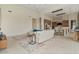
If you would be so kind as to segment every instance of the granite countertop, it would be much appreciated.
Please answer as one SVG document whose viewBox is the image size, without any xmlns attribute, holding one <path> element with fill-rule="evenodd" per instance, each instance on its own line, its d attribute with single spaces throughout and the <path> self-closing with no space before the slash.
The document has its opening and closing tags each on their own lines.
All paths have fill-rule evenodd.
<svg viewBox="0 0 79 59">
<path fill-rule="evenodd" d="M 75 30 L 75 32 L 79 32 L 79 30 Z"/>
</svg>

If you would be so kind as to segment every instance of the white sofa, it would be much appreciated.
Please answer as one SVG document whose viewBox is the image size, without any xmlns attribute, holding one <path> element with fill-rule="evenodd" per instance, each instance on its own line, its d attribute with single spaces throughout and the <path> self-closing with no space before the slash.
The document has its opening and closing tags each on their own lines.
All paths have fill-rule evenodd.
<svg viewBox="0 0 79 59">
<path fill-rule="evenodd" d="M 54 30 L 44 30 L 42 31 L 38 31 L 34 34 L 36 34 L 36 42 L 40 43 L 50 39 L 54 37 Z"/>
</svg>

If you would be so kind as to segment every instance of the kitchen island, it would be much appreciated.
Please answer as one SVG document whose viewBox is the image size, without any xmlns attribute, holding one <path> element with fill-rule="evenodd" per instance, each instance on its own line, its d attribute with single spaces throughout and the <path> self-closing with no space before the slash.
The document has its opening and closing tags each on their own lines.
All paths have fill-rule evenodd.
<svg viewBox="0 0 79 59">
<path fill-rule="evenodd" d="M 40 43 L 48 40 L 54 37 L 54 30 L 42 30 L 44 31 L 39 31 L 35 32 L 36 36 L 36 42 Z"/>
</svg>

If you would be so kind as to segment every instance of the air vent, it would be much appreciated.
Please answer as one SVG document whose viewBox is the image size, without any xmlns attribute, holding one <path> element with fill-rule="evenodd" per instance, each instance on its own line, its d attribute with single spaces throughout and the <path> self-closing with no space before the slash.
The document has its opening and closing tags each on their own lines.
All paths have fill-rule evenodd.
<svg viewBox="0 0 79 59">
<path fill-rule="evenodd" d="M 67 13 L 61 13 L 59 14 L 55 15 L 58 16 L 66 14 Z"/>
<path fill-rule="evenodd" d="M 59 10 L 52 11 L 52 13 L 58 12 L 64 10 L 62 9 L 57 9 Z"/>
</svg>

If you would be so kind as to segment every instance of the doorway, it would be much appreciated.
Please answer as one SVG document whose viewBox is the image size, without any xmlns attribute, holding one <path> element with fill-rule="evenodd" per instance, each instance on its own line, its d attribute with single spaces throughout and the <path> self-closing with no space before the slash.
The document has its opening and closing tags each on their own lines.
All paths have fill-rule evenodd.
<svg viewBox="0 0 79 59">
<path fill-rule="evenodd" d="M 37 20 L 34 18 L 32 18 L 32 29 L 36 29 L 37 25 Z"/>
</svg>

